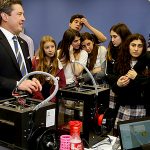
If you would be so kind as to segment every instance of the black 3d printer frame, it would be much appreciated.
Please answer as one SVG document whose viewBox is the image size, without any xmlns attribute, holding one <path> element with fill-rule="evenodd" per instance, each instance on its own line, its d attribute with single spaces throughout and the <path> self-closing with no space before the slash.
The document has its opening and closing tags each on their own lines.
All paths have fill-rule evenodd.
<svg viewBox="0 0 150 150">
<path fill-rule="evenodd" d="M 81 87 L 85 88 L 90 89 L 92 90 L 89 92 L 84 92 L 69 90 L 69 88 L 71 89 L 76 86 L 72 85 L 74 86 L 71 86 L 59 89 L 56 96 L 57 112 L 58 113 L 59 113 L 59 99 L 63 99 L 75 101 L 83 101 L 84 106 L 83 111 L 83 115 L 82 130 L 81 134 L 80 134 L 82 138 L 84 138 L 88 143 L 89 141 L 89 137 L 90 125 L 91 117 L 90 119 L 91 108 L 94 107 L 95 107 L 95 101 L 96 99 L 98 100 L 98 104 L 103 104 L 104 107 L 107 108 L 109 107 L 109 100 L 110 90 L 109 88 L 97 87 L 98 93 L 98 94 L 97 98 L 95 96 L 95 90 L 94 86 L 88 86 L 84 85 Z M 57 131 L 60 134 L 70 134 L 70 132 L 68 131 L 64 131 L 63 129 L 59 129 L 58 124 L 58 119 L 56 119 Z M 58 114 L 57 115 L 58 118 Z"/>
<path fill-rule="evenodd" d="M 18 150 L 28 150 L 29 148 L 29 143 L 27 140 L 28 137 L 30 133 L 31 125 L 31 116 L 33 108 L 32 107 L 26 108 L 22 110 L 18 110 L 13 108 L 1 105 L 0 106 L 0 145 L 1 145 L 8 148 Z M 47 102 L 49 103 L 44 104 L 39 110 L 35 112 L 34 121 L 34 126 L 33 131 L 34 131 L 39 128 L 45 128 L 46 130 L 46 111 L 50 109 L 55 109 L 55 121 L 56 119 L 56 104 L 51 102 Z M 0 103 L 2 104 L 4 102 L 15 100 L 15 98 L 11 98 L 9 99 L 1 100 Z M 34 101 L 38 103 L 41 103 L 41 100 L 34 99 L 30 98 L 26 98 L 27 100 Z M 56 130 L 56 122 L 55 125 L 50 127 L 47 127 L 47 129 L 51 129 Z"/>
</svg>

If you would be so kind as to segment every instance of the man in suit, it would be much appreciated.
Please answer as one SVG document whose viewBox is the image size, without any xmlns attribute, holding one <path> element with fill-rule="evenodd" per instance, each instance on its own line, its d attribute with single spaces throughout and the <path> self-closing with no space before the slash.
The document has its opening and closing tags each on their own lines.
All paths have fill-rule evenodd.
<svg viewBox="0 0 150 150">
<path fill-rule="evenodd" d="M 17 61 L 15 49 L 14 44 L 13 37 L 22 31 L 23 26 L 23 22 L 25 21 L 23 8 L 22 7 L 22 1 L 20 0 L 1 0 L 0 3 L 0 100 L 13 97 L 12 96 L 12 91 L 16 86 L 18 82 L 22 77 L 22 74 L 20 70 L 20 67 Z M 17 38 L 18 48 L 19 50 L 27 73 L 31 72 L 31 60 L 29 54 L 28 46 L 26 42 L 22 39 L 19 37 Z M 31 79 L 33 80 L 25 80 L 19 85 L 18 90 L 26 91 L 30 93 L 31 94 L 39 89 L 41 90 L 42 87 L 39 82 L 36 78 Z"/>
</svg>

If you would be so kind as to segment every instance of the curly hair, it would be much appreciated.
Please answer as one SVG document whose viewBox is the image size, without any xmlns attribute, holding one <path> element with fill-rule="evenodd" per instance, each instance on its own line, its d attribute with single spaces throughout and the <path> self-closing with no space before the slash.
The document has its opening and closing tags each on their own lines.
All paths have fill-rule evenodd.
<svg viewBox="0 0 150 150">
<path fill-rule="evenodd" d="M 117 74 L 121 75 L 119 76 L 124 75 L 131 69 L 131 65 L 130 63 L 131 59 L 131 55 L 129 51 L 129 47 L 131 42 L 135 40 L 141 40 L 141 41 L 143 45 L 143 49 L 142 54 L 136 59 L 139 59 L 145 55 L 147 50 L 146 41 L 143 35 L 142 35 L 138 33 L 134 33 L 136 34 L 132 34 L 128 36 L 126 40 L 122 45 L 118 54 L 117 60 L 116 61 L 114 65 L 115 65 L 116 70 Z"/>
<path fill-rule="evenodd" d="M 56 75 L 56 73 L 58 66 L 57 54 L 56 43 L 54 39 L 50 36 L 45 36 L 41 39 L 39 49 L 38 48 L 39 63 L 37 67 L 37 71 L 40 71 L 47 72 L 54 76 Z M 53 57 L 52 59 L 51 57 L 50 63 L 49 65 L 45 57 L 44 46 L 45 43 L 50 42 L 51 42 L 54 43 L 55 49 L 55 53 Z M 46 80 L 46 76 L 42 75 L 37 75 L 37 79 L 41 82 L 42 86 L 44 84 Z M 53 84 L 53 82 L 51 78 L 49 84 Z"/>
<path fill-rule="evenodd" d="M 110 32 L 113 31 L 117 33 L 121 38 L 122 42 L 120 43 L 123 43 L 128 35 L 131 35 L 131 32 L 127 26 L 123 23 L 119 23 L 111 27 Z M 108 46 L 108 50 L 106 56 L 106 60 L 112 61 L 111 50 L 113 46 L 113 45 L 112 41 L 110 41 Z"/>
</svg>

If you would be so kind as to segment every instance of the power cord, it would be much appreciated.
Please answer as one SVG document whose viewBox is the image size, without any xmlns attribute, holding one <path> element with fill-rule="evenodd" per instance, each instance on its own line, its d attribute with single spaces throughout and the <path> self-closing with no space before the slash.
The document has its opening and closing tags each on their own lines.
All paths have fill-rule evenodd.
<svg viewBox="0 0 150 150">
<path fill-rule="evenodd" d="M 58 90 L 58 82 L 56 78 L 52 75 L 48 73 L 40 71 L 33 71 L 35 72 L 31 72 L 27 74 L 20 80 L 18 84 L 12 92 L 12 95 L 15 97 L 19 96 L 14 93 L 18 90 L 19 85 L 26 79 L 30 76 L 36 74 L 43 74 L 47 76 L 52 78 L 54 82 L 55 88 L 55 89 L 51 95 L 46 99 L 40 103 L 32 110 L 30 118 L 30 128 L 31 126 L 29 135 L 27 139 L 28 142 L 31 138 L 31 136 L 34 126 L 35 112 L 41 107 L 53 98 L 56 94 Z"/>
</svg>

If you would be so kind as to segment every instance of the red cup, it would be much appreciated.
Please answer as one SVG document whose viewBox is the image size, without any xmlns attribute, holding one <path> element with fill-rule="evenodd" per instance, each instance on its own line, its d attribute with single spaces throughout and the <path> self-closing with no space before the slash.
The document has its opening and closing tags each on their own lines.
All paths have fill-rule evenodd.
<svg viewBox="0 0 150 150">
<path fill-rule="evenodd" d="M 69 122 L 70 132 L 71 137 L 73 133 L 74 128 L 73 130 L 74 127 L 78 127 L 78 133 L 80 137 L 80 132 L 82 124 L 82 122 L 78 121 L 71 121 Z"/>
</svg>

